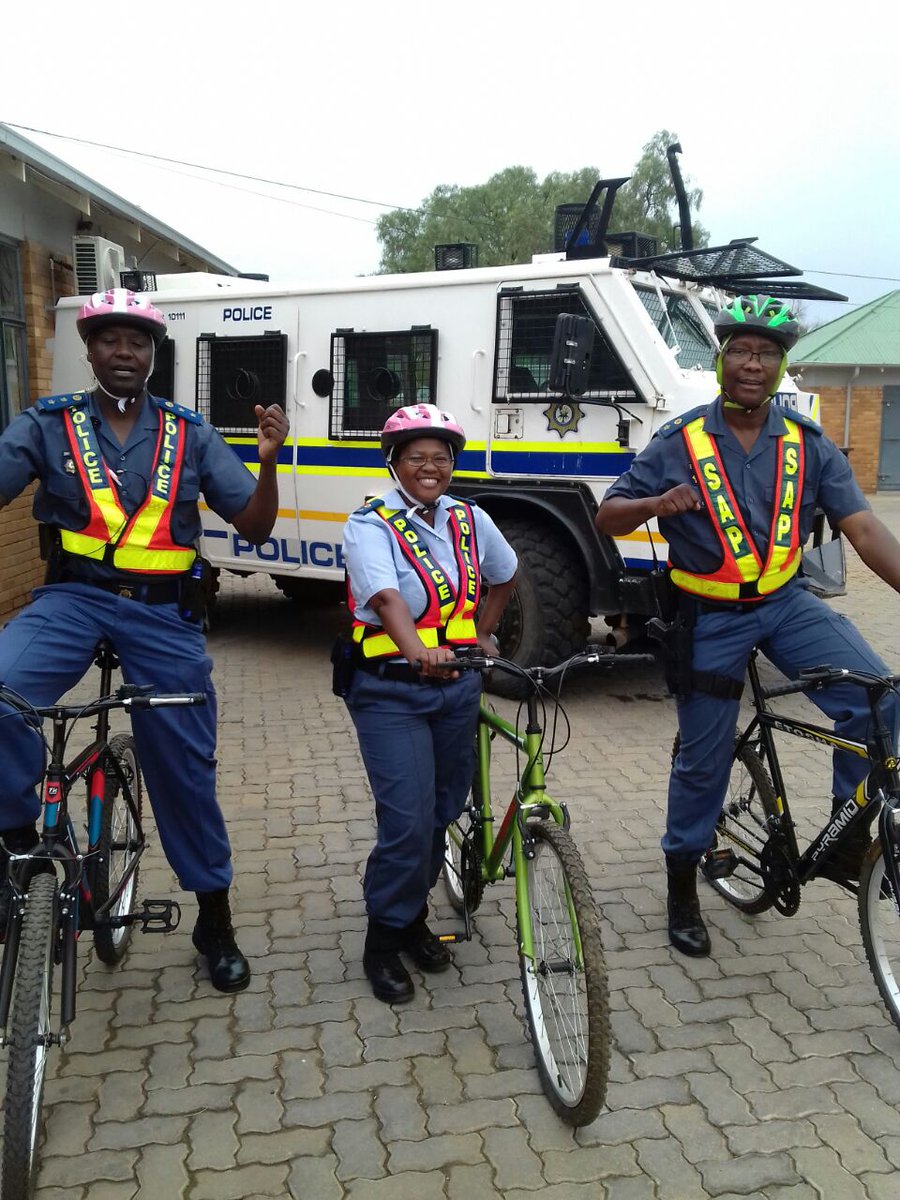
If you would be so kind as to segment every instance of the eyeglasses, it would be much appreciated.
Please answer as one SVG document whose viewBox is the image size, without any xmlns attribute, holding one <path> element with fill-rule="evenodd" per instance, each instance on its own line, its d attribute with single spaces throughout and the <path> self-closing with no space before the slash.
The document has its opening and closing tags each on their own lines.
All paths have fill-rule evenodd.
<svg viewBox="0 0 900 1200">
<path fill-rule="evenodd" d="M 768 348 L 756 352 L 744 347 L 734 346 L 725 349 L 724 354 L 730 361 L 736 364 L 744 364 L 756 357 L 761 365 L 768 366 L 779 364 L 783 357 L 783 352 L 775 348 Z"/>
<path fill-rule="evenodd" d="M 417 469 L 429 463 L 441 470 L 447 469 L 453 465 L 453 459 L 449 455 L 440 453 L 429 456 L 417 453 L 402 457 L 399 461 L 408 464 L 412 469 Z"/>
</svg>

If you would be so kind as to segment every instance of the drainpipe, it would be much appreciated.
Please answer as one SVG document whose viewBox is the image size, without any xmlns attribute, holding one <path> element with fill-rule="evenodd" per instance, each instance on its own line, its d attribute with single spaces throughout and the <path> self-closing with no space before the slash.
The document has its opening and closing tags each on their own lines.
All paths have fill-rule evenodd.
<svg viewBox="0 0 900 1200">
<path fill-rule="evenodd" d="M 844 436 L 844 442 L 843 449 L 845 454 L 849 452 L 851 406 L 851 400 L 853 383 L 858 377 L 860 373 L 860 366 L 856 366 L 846 384 L 845 407 Z"/>
</svg>

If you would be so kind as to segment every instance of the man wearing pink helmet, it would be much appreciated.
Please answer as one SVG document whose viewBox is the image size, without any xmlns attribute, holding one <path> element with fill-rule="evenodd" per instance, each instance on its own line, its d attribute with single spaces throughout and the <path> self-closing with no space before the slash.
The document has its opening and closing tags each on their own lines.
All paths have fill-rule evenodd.
<svg viewBox="0 0 900 1200">
<path fill-rule="evenodd" d="M 112 642 L 129 682 L 155 685 L 161 692 L 206 692 L 207 706 L 134 713 L 132 728 L 163 848 L 183 887 L 198 894 L 199 916 L 192 938 L 217 989 L 230 993 L 248 986 L 250 967 L 235 943 L 228 898 L 232 873 L 229 842 L 215 792 L 216 705 L 202 625 L 202 607 L 189 592 L 200 534 L 199 495 L 249 542 L 261 543 L 270 534 L 277 512 L 276 460 L 289 426 L 279 406 L 257 407 L 260 472 L 257 480 L 199 414 L 147 393 L 156 349 L 167 333 L 163 315 L 143 297 L 118 289 L 94 295 L 82 308 L 77 323 L 97 384 L 93 391 L 44 398 L 13 420 L 0 439 L 0 508 L 37 480 L 33 514 L 43 526 L 50 549 L 46 585 L 35 590 L 32 602 L 0 631 L 0 680 L 36 705 L 52 704 L 82 677 L 101 638 Z M 0 938 L 5 933 L 9 896 L 6 874 L 7 852 L 29 850 L 36 841 L 35 821 L 41 807 L 34 788 L 42 770 L 42 745 L 21 722 L 0 715 Z"/>
<path fill-rule="evenodd" d="M 496 653 L 491 637 L 515 584 L 516 556 L 489 516 L 474 505 L 446 496 L 456 458 L 465 446 L 465 434 L 453 416 L 427 403 L 402 407 L 388 419 L 381 436 L 382 451 L 396 487 L 352 514 L 344 530 L 343 541 L 353 615 L 353 677 L 342 691 L 354 723 L 376 805 L 377 839 L 365 869 L 364 890 L 368 919 L 363 965 L 376 997 L 390 1004 L 411 999 L 414 984 L 399 955 L 405 951 L 422 970 L 439 971 L 450 966 L 449 950 L 427 928 L 427 898 L 443 864 L 444 828 L 462 812 L 473 776 L 480 679 L 475 673 L 449 671 L 438 666 L 453 660 L 453 646 L 479 643 L 490 653 Z M 483 584 L 490 588 L 475 624 Z"/>
</svg>

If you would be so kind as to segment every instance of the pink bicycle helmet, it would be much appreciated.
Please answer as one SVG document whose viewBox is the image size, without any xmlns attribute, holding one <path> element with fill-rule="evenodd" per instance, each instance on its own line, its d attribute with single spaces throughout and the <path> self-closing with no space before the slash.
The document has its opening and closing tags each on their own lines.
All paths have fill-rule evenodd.
<svg viewBox="0 0 900 1200">
<path fill-rule="evenodd" d="M 161 311 L 151 305 L 147 298 L 123 288 L 117 288 L 94 294 L 81 309 L 76 323 L 79 334 L 84 342 L 100 328 L 106 325 L 128 325 L 136 327 L 149 335 L 157 346 L 164 340 L 167 330 L 165 320 Z"/>
<path fill-rule="evenodd" d="M 381 433 L 381 448 L 387 462 L 391 461 L 393 451 L 396 447 L 421 437 L 433 437 L 449 442 L 455 455 L 464 448 L 466 441 L 465 433 L 453 415 L 430 404 L 425 403 L 401 407 L 389 417 Z"/>
</svg>

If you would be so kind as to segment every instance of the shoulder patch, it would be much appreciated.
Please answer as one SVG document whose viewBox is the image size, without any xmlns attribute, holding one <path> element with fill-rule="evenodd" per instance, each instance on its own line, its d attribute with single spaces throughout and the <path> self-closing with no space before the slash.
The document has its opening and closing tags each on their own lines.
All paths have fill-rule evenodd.
<svg viewBox="0 0 900 1200">
<path fill-rule="evenodd" d="M 355 510 L 352 515 L 365 515 L 372 512 L 376 512 L 380 508 L 384 506 L 384 501 L 382 497 L 377 497 Z"/>
<path fill-rule="evenodd" d="M 45 412 L 61 411 L 66 409 L 83 407 L 88 402 L 88 391 L 82 391 L 74 393 L 43 397 L 38 399 L 34 406 L 38 411 Z"/>
<path fill-rule="evenodd" d="M 200 425 L 204 423 L 204 419 L 201 414 L 176 403 L 170 400 L 166 400 L 155 397 L 153 398 L 159 406 L 169 412 L 181 418 L 194 424 Z"/>
<path fill-rule="evenodd" d="M 786 406 L 776 405 L 785 418 L 794 422 L 802 427 L 811 431 L 821 436 L 824 432 L 821 426 L 808 416 Z"/>
<path fill-rule="evenodd" d="M 701 416 L 705 416 L 709 408 L 709 405 L 701 405 L 682 415 L 678 416 L 667 422 L 657 430 L 655 436 L 664 437 L 668 437 L 680 431 L 688 424 L 692 421 Z"/>
</svg>

